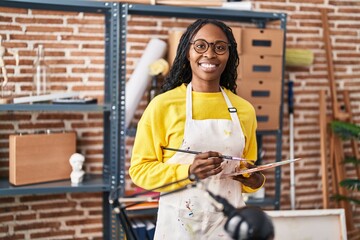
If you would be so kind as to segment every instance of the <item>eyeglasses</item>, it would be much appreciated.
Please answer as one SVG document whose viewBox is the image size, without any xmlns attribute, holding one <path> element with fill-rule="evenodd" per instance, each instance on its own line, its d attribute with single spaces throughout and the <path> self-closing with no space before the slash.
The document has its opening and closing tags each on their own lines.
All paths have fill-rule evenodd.
<svg viewBox="0 0 360 240">
<path fill-rule="evenodd" d="M 198 53 L 201 54 L 205 53 L 208 49 L 210 45 L 211 45 L 214 52 L 218 55 L 222 55 L 227 52 L 231 44 L 228 43 L 224 41 L 219 40 L 214 42 L 210 43 L 203 39 L 198 39 L 194 41 L 190 41 L 191 45 L 192 43 L 193 45 L 194 50 Z"/>
</svg>

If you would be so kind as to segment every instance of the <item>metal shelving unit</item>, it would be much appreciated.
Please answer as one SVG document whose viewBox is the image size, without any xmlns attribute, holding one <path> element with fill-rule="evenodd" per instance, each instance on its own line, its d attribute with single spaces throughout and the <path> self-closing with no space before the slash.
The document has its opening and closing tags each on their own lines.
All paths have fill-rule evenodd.
<svg viewBox="0 0 360 240">
<path fill-rule="evenodd" d="M 61 11 L 84 12 L 104 14 L 105 20 L 105 82 L 104 105 L 91 104 L 87 105 L 75 104 L 68 105 L 52 104 L 10 104 L 0 105 L 0 111 L 5 112 L 25 111 L 28 112 L 47 111 L 60 112 L 77 111 L 86 112 L 102 112 L 104 124 L 104 153 L 103 172 L 102 176 L 87 174 L 82 183 L 77 186 L 72 186 L 70 180 L 28 185 L 15 187 L 8 183 L 8 179 L 0 179 L 0 195 L 4 196 L 32 194 L 44 194 L 76 192 L 103 192 L 103 239 L 119 239 L 122 233 L 119 230 L 119 224 L 115 215 L 113 212 L 108 200 L 109 193 L 120 184 L 124 184 L 124 168 L 120 169 L 119 162 L 125 162 L 125 116 L 124 112 L 125 106 L 125 63 L 124 65 L 125 54 L 120 52 L 120 24 L 119 3 L 105 2 L 64 0 L 60 1 L 44 0 L 1 0 L 0 6 L 7 7 L 50 10 Z"/>
<path fill-rule="evenodd" d="M 103 239 L 124 239 L 124 234 L 120 230 L 118 221 L 108 202 L 109 193 L 119 186 L 125 186 L 125 138 L 126 134 L 125 123 L 126 42 L 127 22 L 128 15 L 162 16 L 184 18 L 208 18 L 256 24 L 258 28 L 264 28 L 268 22 L 280 21 L 280 27 L 286 32 L 286 14 L 259 12 L 218 9 L 144 5 L 108 2 L 64 0 L 60 1 L 44 0 L 1 0 L 0 6 L 8 7 L 70 11 L 102 13 L 105 17 L 105 80 L 104 105 L 56 105 L 48 104 L 18 105 L 12 104 L 0 105 L 0 111 L 55 111 L 59 112 L 74 111 L 89 111 L 102 112 L 104 116 L 104 160 L 103 175 L 99 177 L 90 175 L 86 177 L 83 183 L 75 187 L 71 185 L 70 181 L 59 181 L 51 183 L 35 184 L 27 186 L 15 187 L 11 186 L 6 179 L 0 179 L 0 195 L 43 194 L 74 192 L 103 192 Z M 275 198 L 259 200 L 248 203 L 263 206 L 273 205 L 276 210 L 280 208 L 280 183 L 281 169 L 277 168 L 275 172 Z M 275 131 L 258 132 L 259 147 L 262 146 L 262 136 L 269 135 L 276 135 L 276 161 L 281 161 L 282 112 L 283 106 L 281 105 L 279 129 Z M 125 189 L 121 187 L 116 196 L 124 196 Z M 282 94 L 284 90 L 284 73 L 282 75 Z"/>
<path fill-rule="evenodd" d="M 134 4 L 124 4 L 120 6 L 123 10 L 124 15 L 135 15 L 158 16 L 166 17 L 189 18 L 203 18 L 216 19 L 226 21 L 232 21 L 253 24 L 259 28 L 266 28 L 266 24 L 270 22 L 279 21 L 280 28 L 284 31 L 286 37 L 286 14 L 282 13 L 261 12 L 232 10 L 226 9 L 200 8 L 165 6 L 140 5 Z M 272 131 L 258 131 L 257 134 L 259 149 L 262 149 L 262 140 L 264 136 L 271 135 L 276 137 L 276 161 L 281 161 L 282 142 L 281 137 L 282 139 L 283 98 L 284 88 L 284 66 L 282 72 L 281 101 L 279 112 L 279 129 Z M 281 179 L 281 168 L 277 167 L 275 170 L 275 194 L 274 198 L 254 199 L 250 199 L 246 204 L 261 206 L 273 206 L 276 210 L 280 209 Z M 284 36 L 283 49 L 283 64 L 281 65 L 285 66 L 285 43 L 286 39 Z M 120 31 L 122 32 L 126 32 L 126 28 Z M 261 159 L 260 150 L 258 159 Z"/>
</svg>

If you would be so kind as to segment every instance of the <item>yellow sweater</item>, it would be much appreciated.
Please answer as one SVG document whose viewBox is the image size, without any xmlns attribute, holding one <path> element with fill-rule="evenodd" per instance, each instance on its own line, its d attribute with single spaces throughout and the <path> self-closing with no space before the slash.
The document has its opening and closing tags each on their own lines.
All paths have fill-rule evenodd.
<svg viewBox="0 0 360 240">
<path fill-rule="evenodd" d="M 186 164 L 164 164 L 167 160 L 173 156 L 175 152 L 171 151 L 163 151 L 161 147 L 178 148 L 181 146 L 183 138 L 186 114 L 186 87 L 183 83 L 181 86 L 159 95 L 152 100 L 144 112 L 138 124 L 137 131 L 132 153 L 131 164 L 129 171 L 130 176 L 135 184 L 145 189 L 152 189 L 188 177 L 188 169 L 190 165 Z M 253 160 L 257 158 L 256 127 L 257 127 L 255 111 L 251 104 L 225 88 L 225 91 L 232 104 L 237 110 L 238 115 L 245 138 L 245 147 L 242 157 Z M 221 93 L 222 92 L 212 93 L 192 92 L 193 104 L 193 119 L 199 120 L 206 119 L 231 119 L 226 103 Z M 170 191 L 189 184 L 191 180 L 187 180 L 160 190 L 163 191 Z M 243 186 L 243 192 L 253 192 L 257 190 Z"/>
</svg>

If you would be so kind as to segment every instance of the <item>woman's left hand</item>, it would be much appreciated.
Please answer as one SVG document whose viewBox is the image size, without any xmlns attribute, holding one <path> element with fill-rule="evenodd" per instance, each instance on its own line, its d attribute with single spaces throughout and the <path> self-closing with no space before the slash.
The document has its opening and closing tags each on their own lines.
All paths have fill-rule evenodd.
<svg viewBox="0 0 360 240">
<path fill-rule="evenodd" d="M 240 182 L 244 185 L 253 189 L 256 189 L 261 187 L 264 181 L 264 175 L 260 172 L 262 171 L 256 171 L 258 172 L 248 173 L 248 176 L 245 175 L 247 174 L 242 175 L 238 175 L 231 178 L 233 179 Z M 242 167 L 249 169 L 258 167 L 255 165 L 253 165 L 249 163 L 245 163 Z"/>
</svg>

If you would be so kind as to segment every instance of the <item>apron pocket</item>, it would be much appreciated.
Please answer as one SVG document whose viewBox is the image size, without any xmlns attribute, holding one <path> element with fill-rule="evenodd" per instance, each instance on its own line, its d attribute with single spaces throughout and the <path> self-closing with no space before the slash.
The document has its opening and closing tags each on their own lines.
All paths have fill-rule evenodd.
<svg viewBox="0 0 360 240">
<path fill-rule="evenodd" d="M 179 209 L 178 212 L 178 218 L 179 224 L 181 224 L 182 229 L 192 236 L 201 236 L 202 231 L 201 231 L 204 214 L 201 212 L 194 212 L 188 209 Z"/>
<path fill-rule="evenodd" d="M 219 228 L 223 229 L 224 223 L 225 218 L 222 212 L 200 212 L 192 211 L 188 209 L 179 209 L 179 221 L 183 228 L 192 235 L 199 236 L 203 236 L 209 233 L 209 231 L 212 232 Z"/>
</svg>

